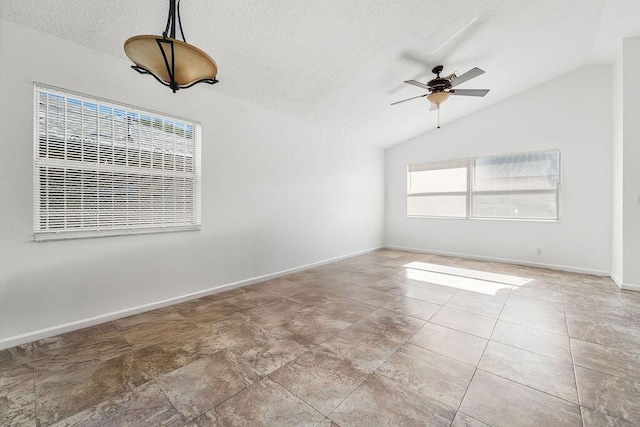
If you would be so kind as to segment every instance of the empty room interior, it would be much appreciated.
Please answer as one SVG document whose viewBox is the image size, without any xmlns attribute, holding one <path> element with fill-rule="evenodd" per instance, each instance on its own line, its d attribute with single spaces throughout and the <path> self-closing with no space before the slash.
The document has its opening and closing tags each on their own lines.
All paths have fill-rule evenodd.
<svg viewBox="0 0 640 427">
<path fill-rule="evenodd" d="M 526 426 L 640 426 L 640 2 L 633 0 L 465 0 L 393 1 L 324 0 L 320 2 L 167 0 L 111 1 L 51 0 L 1 0 L 0 5 L 0 333 L 0 425 L 5 426 Z"/>
</svg>

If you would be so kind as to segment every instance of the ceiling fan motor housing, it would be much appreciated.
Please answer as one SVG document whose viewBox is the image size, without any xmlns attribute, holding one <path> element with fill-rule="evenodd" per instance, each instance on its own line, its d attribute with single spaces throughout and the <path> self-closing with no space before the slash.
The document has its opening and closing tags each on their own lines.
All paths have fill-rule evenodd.
<svg viewBox="0 0 640 427">
<path fill-rule="evenodd" d="M 451 87 L 451 81 L 447 78 L 441 78 L 440 75 L 444 68 L 441 64 L 432 69 L 432 73 L 436 74 L 436 78 L 431 80 L 427 84 L 433 92 L 443 92 Z"/>
<path fill-rule="evenodd" d="M 434 92 L 440 92 L 450 88 L 451 86 L 451 82 L 447 79 L 438 77 L 429 81 L 427 84 Z"/>
</svg>

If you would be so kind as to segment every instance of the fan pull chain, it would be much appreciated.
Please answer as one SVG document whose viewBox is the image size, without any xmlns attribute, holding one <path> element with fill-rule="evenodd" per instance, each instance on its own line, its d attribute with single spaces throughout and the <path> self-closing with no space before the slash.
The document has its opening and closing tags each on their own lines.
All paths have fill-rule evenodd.
<svg viewBox="0 0 640 427">
<path fill-rule="evenodd" d="M 440 129 L 440 104 L 437 104 L 437 128 Z"/>
</svg>

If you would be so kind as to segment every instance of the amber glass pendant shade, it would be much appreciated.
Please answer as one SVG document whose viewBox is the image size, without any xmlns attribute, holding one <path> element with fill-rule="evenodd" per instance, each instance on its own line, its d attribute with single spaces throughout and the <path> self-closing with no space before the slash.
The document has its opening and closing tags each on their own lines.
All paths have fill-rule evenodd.
<svg viewBox="0 0 640 427">
<path fill-rule="evenodd" d="M 449 92 L 433 92 L 427 96 L 427 99 L 433 104 L 439 105 L 444 102 L 449 98 L 450 94 Z"/>
<path fill-rule="evenodd" d="M 162 84 L 171 88 L 175 94 L 177 90 L 190 87 L 198 83 L 207 83 L 212 84 L 217 83 L 217 66 L 214 60 L 206 53 L 183 40 L 175 38 L 176 20 L 180 25 L 179 29 L 184 38 L 182 31 L 179 14 L 179 0 L 170 0 L 170 9 L 166 30 L 161 36 L 151 35 L 140 35 L 129 38 L 124 44 L 124 50 L 129 59 L 135 64 L 132 68 L 142 74 L 151 74 Z"/>
</svg>

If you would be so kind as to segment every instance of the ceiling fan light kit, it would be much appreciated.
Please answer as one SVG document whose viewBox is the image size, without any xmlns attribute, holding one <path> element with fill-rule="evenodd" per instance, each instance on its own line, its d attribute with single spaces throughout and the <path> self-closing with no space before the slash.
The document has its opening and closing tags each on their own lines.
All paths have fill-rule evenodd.
<svg viewBox="0 0 640 427">
<path fill-rule="evenodd" d="M 174 93 L 178 90 L 188 88 L 199 83 L 217 84 L 217 66 L 214 60 L 205 52 L 186 42 L 180 17 L 180 0 L 169 0 L 169 12 L 165 30 L 161 36 L 153 35 L 140 35 L 129 38 L 124 44 L 125 53 L 134 64 L 132 68 L 142 74 L 150 74 L 162 84 L 170 88 Z M 176 29 L 178 29 L 182 40 L 176 39 Z"/>
<path fill-rule="evenodd" d="M 445 77 L 441 77 L 440 74 L 444 68 L 441 64 L 432 69 L 432 73 L 436 74 L 436 77 L 425 84 L 414 80 L 405 81 L 405 83 L 425 89 L 429 92 L 425 94 L 395 102 L 390 105 L 394 105 L 418 98 L 426 97 L 432 105 L 429 111 L 438 110 L 438 123 L 437 127 L 440 128 L 440 105 L 449 99 L 451 95 L 484 97 L 489 91 L 488 89 L 454 89 L 455 87 L 484 73 L 484 71 L 476 67 L 459 76 L 455 73 Z"/>
<path fill-rule="evenodd" d="M 439 105 L 447 100 L 451 94 L 452 93 L 446 92 L 435 92 L 428 95 L 427 94 L 427 98 L 431 103 L 439 106 Z"/>
</svg>

